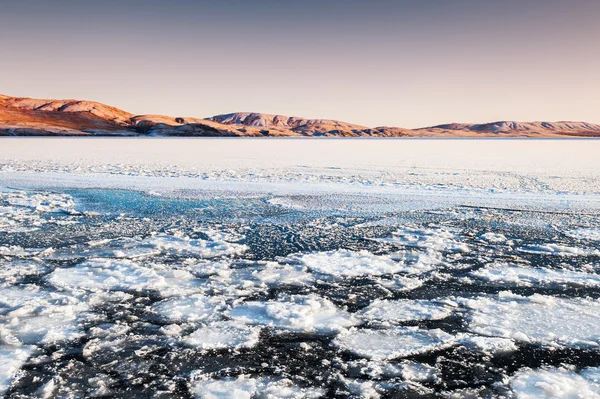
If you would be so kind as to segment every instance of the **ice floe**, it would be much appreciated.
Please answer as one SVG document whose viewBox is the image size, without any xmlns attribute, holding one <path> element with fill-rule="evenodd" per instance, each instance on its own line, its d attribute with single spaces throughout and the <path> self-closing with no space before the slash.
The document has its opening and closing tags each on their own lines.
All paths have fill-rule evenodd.
<svg viewBox="0 0 600 399">
<path fill-rule="evenodd" d="M 600 275 L 570 270 L 533 267 L 503 263 L 493 263 L 470 273 L 471 276 L 496 284 L 513 284 L 517 286 L 542 286 L 546 287 L 563 286 L 588 287 L 600 287 Z"/>
<path fill-rule="evenodd" d="M 521 252 L 525 253 L 545 255 L 568 256 L 600 256 L 600 250 L 575 247 L 568 246 L 560 244 L 548 243 L 549 244 L 532 245 L 517 249 Z"/>
<path fill-rule="evenodd" d="M 236 306 L 226 313 L 232 318 L 247 324 L 262 325 L 298 331 L 306 331 L 327 332 L 340 330 L 358 323 L 357 319 L 351 314 L 344 310 L 338 308 L 329 300 L 313 295 L 293 295 L 289 296 L 283 296 L 273 300 L 263 302 L 259 301 L 249 301 Z"/>
<path fill-rule="evenodd" d="M 579 228 L 577 229 L 571 230 L 566 233 L 567 236 L 578 239 L 582 240 L 595 241 L 600 241 L 600 228 Z"/>
<path fill-rule="evenodd" d="M 184 297 L 177 297 L 166 299 L 157 303 L 152 306 L 152 311 L 161 317 L 168 320 L 178 322 L 196 322 L 219 316 L 225 305 L 223 298 L 207 296 L 197 294 Z"/>
<path fill-rule="evenodd" d="M 446 318 L 452 313 L 453 309 L 452 303 L 432 300 L 418 300 L 401 299 L 397 300 L 376 300 L 358 314 L 365 320 L 394 323 L 416 320 L 436 320 Z"/>
<path fill-rule="evenodd" d="M 600 340 L 600 300 L 577 298 L 559 298 L 535 294 L 528 297 L 519 296 L 508 292 L 504 292 L 493 298 L 482 298 L 465 300 L 465 306 L 471 309 L 466 318 L 468 329 L 475 333 L 487 336 L 508 338 L 527 343 L 538 343 L 557 346 L 588 347 L 598 347 Z"/>
<path fill-rule="evenodd" d="M 189 335 L 183 338 L 183 343 L 189 346 L 207 350 L 230 348 L 236 349 L 245 348 L 249 348 L 255 345 L 259 342 L 260 328 L 231 322 L 216 322 L 200 328 Z"/>
<path fill-rule="evenodd" d="M 316 388 L 301 388 L 293 384 L 292 380 L 286 379 L 256 378 L 252 378 L 243 375 L 236 378 L 224 378 L 219 380 L 213 379 L 199 379 L 192 384 L 192 391 L 195 397 L 201 399 L 248 399 L 252 398 L 263 399 L 309 399 L 322 397 L 325 393 L 322 389 Z"/>
<path fill-rule="evenodd" d="M 428 249 L 441 252 L 470 252 L 470 247 L 466 244 L 459 241 L 459 236 L 451 231 L 442 228 L 428 229 L 404 227 L 392 233 L 392 237 L 388 238 L 378 239 L 379 241 L 391 243 L 408 247 Z"/>
<path fill-rule="evenodd" d="M 397 273 L 406 270 L 405 265 L 401 262 L 394 260 L 389 256 L 379 256 L 366 251 L 337 250 L 337 251 L 310 253 L 294 256 L 297 260 L 314 272 L 335 276 L 350 277 L 355 277 L 369 275 L 379 276 L 380 275 Z"/>
<path fill-rule="evenodd" d="M 18 371 L 25 363 L 34 349 L 32 346 L 27 346 L 13 347 L 0 345 L 0 395 L 4 395 L 7 390 L 9 389 L 14 377 Z"/>
<path fill-rule="evenodd" d="M 600 398 L 600 368 L 590 368 L 584 369 L 578 372 L 568 368 L 543 368 L 541 369 L 523 369 L 510 378 L 510 387 L 516 398 L 521 399 L 579 398 L 584 399 L 589 399 Z"/>
<path fill-rule="evenodd" d="M 52 292 L 33 285 L 25 286 L 0 288 L 0 340 L 8 344 L 18 345 L 22 344 L 34 344 L 44 342 L 53 342 L 78 338 L 84 333 L 78 328 L 77 318 L 80 313 L 88 310 L 89 306 L 87 302 L 73 296 Z"/>
<path fill-rule="evenodd" d="M 156 291 L 165 296 L 188 294 L 199 291 L 200 281 L 192 274 L 184 270 L 174 269 L 160 265 L 152 265 L 152 267 L 145 267 L 134 261 L 126 259 L 91 259 L 71 268 L 58 268 L 47 276 L 47 281 L 58 288 L 69 290 L 108 291 Z"/>
<path fill-rule="evenodd" d="M 429 330 L 419 329 L 415 327 L 409 327 L 403 328 L 397 327 L 393 328 L 380 330 L 366 329 L 352 329 L 341 332 L 334 340 L 333 343 L 342 350 L 346 350 L 368 359 L 381 360 L 399 358 L 451 347 L 456 343 L 455 337 L 439 329 Z"/>
</svg>

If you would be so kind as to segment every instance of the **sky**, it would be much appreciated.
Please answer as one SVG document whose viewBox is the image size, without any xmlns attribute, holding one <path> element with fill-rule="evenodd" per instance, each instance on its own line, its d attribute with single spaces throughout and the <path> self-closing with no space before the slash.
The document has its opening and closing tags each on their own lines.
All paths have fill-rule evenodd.
<svg viewBox="0 0 600 399">
<path fill-rule="evenodd" d="M 397 126 L 411 128 L 454 122 L 486 122 L 502 120 L 533 121 L 573 120 L 600 123 L 600 1 L 596 0 L 296 0 L 144 0 L 52 0 L 3 0 L 0 12 L 0 93 L 13 96 L 62 99 L 69 98 L 99 101 L 138 114 L 205 117 L 218 114 L 245 111 L 342 120 L 368 126 Z"/>
</svg>

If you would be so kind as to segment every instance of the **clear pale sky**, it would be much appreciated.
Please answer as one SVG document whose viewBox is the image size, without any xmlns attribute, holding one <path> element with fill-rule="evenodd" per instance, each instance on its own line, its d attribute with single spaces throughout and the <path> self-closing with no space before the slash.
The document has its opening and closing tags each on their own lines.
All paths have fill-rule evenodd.
<svg viewBox="0 0 600 399">
<path fill-rule="evenodd" d="M 222 113 L 250 111 L 342 120 L 370 126 L 419 127 L 451 122 L 483 122 L 501 120 L 581 120 L 600 124 L 600 1 L 596 0 L 307 0 L 297 1 L 275 0 L 148 0 L 144 1 L 112 0 L 5 0 L 0 7 L 0 93 L 15 96 L 88 99 L 110 104 L 131 112 L 204 117 Z"/>
</svg>

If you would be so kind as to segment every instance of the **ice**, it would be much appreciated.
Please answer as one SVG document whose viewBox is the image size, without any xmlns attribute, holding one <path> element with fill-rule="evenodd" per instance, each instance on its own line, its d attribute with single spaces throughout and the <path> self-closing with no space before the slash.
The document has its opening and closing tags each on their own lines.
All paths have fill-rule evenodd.
<svg viewBox="0 0 600 399">
<path fill-rule="evenodd" d="M 493 354 L 509 353 L 518 350 L 518 348 L 512 339 L 491 337 L 471 336 L 473 337 L 466 337 L 460 340 L 461 344 L 470 349 Z"/>
<path fill-rule="evenodd" d="M 88 256 L 127 258 L 131 259 L 144 257 L 161 255 L 182 256 L 190 256 L 206 258 L 211 258 L 238 255 L 246 251 L 247 246 L 222 240 L 219 235 L 213 234 L 214 240 L 193 239 L 181 234 L 167 234 L 161 233 L 146 238 L 138 237 L 96 241 L 89 242 L 88 246 L 93 249 L 85 251 Z"/>
<path fill-rule="evenodd" d="M 465 305 L 472 310 L 466 318 L 468 329 L 475 333 L 492 337 L 510 338 L 522 342 L 559 346 L 584 347 L 597 347 L 600 343 L 600 300 L 577 298 L 559 298 L 535 294 L 528 297 L 524 297 L 505 292 L 500 294 L 495 298 L 483 298 L 466 300 Z"/>
<path fill-rule="evenodd" d="M 99 259 L 88 260 L 72 268 L 59 268 L 47 276 L 47 281 L 58 288 L 68 290 L 86 290 L 94 292 L 103 291 L 146 291 L 150 290 L 160 292 L 162 296 L 180 295 L 199 291 L 200 281 L 193 275 L 185 270 L 173 269 L 160 265 L 152 265 L 152 267 L 145 267 L 136 262 L 126 259 Z"/>
<path fill-rule="evenodd" d="M 448 230 L 440 228 L 430 229 L 423 229 L 417 228 L 405 227 L 394 232 L 391 238 L 378 239 L 381 241 L 409 247 L 422 248 L 440 252 L 460 252 L 466 253 L 471 250 L 468 245 L 459 241 L 459 237 L 455 234 Z"/>
<path fill-rule="evenodd" d="M 228 312 L 229 316 L 241 322 L 248 324 L 262 325 L 298 331 L 312 331 L 323 332 L 338 331 L 344 328 L 357 324 L 356 318 L 346 311 L 339 309 L 329 300 L 313 295 L 292 295 L 279 297 L 278 299 L 264 302 L 252 301 L 236 306 Z"/>
<path fill-rule="evenodd" d="M 480 238 L 490 243 L 494 244 L 498 244 L 503 243 L 507 241 L 507 238 L 502 234 L 495 233 L 491 232 L 487 232 L 489 233 L 481 234 Z"/>
<path fill-rule="evenodd" d="M 336 346 L 343 350 L 347 350 L 365 358 L 377 360 L 384 360 L 405 357 L 428 352 L 453 346 L 456 342 L 453 336 L 438 329 L 430 330 L 426 330 L 410 327 L 402 328 L 398 327 L 382 330 L 360 329 L 353 329 L 340 333 L 333 341 Z"/>
<path fill-rule="evenodd" d="M 77 326 L 77 318 L 80 313 L 86 311 L 89 307 L 87 303 L 75 297 L 63 294 L 46 291 L 37 286 L 30 285 L 26 286 L 0 288 L 0 340 L 6 343 L 18 345 L 22 344 L 34 344 L 46 342 L 53 342 L 78 338 L 83 334 Z"/>
<path fill-rule="evenodd" d="M 470 273 L 471 276 L 485 280 L 495 284 L 513 284 L 519 286 L 545 286 L 549 287 L 560 286 L 593 287 L 600 287 L 600 275 L 568 270 L 530 267 L 519 265 L 503 263 L 493 263 L 482 268 Z"/>
<path fill-rule="evenodd" d="M 9 389 L 13 379 L 18 371 L 25 363 L 34 349 L 34 346 L 27 346 L 13 347 L 0 345 L 0 395 L 4 395 L 7 390 Z"/>
<path fill-rule="evenodd" d="M 48 270 L 42 261 L 34 259 L 30 260 L 24 260 L 14 259 L 14 260 L 3 262 L 0 261 L 0 284 L 6 285 L 10 284 L 14 284 L 19 280 L 25 277 L 40 275 L 44 273 Z"/>
<path fill-rule="evenodd" d="M 600 228 L 579 228 L 577 229 L 571 230 L 566 233 L 567 236 L 578 239 L 582 240 L 595 241 L 600 241 Z"/>
<path fill-rule="evenodd" d="M 415 300 L 402 299 L 398 300 L 376 300 L 366 308 L 359 313 L 364 319 L 392 323 L 396 323 L 414 320 L 436 320 L 446 318 L 452 313 L 453 307 L 446 303 L 438 302 L 434 300 Z"/>
<path fill-rule="evenodd" d="M 359 368 L 362 374 L 374 379 L 389 378 L 401 378 L 406 381 L 423 382 L 433 382 L 438 379 L 435 367 L 428 365 L 408 360 L 404 360 L 399 362 L 392 362 L 385 360 L 373 360 L 361 359 L 347 363 L 350 368 Z"/>
<path fill-rule="evenodd" d="M 589 399 L 600 398 L 600 380 L 597 378 L 600 368 L 590 368 L 577 372 L 574 370 L 566 368 L 543 368 L 535 370 L 529 369 L 524 369 L 516 373 L 510 380 L 510 387 L 517 399 L 523 399 L 568 398 L 579 399 Z"/>
<path fill-rule="evenodd" d="M 196 294 L 191 296 L 171 298 L 161 301 L 153 305 L 152 310 L 155 313 L 166 319 L 177 322 L 195 322 L 204 320 L 219 316 L 221 311 L 225 308 L 225 304 L 222 298 L 218 297 L 213 297 Z"/>
<path fill-rule="evenodd" d="M 220 380 L 208 379 L 200 379 L 192 384 L 192 392 L 196 398 L 205 399 L 248 399 L 252 398 L 261 399 L 308 399 L 319 398 L 325 395 L 323 390 L 316 388 L 302 388 L 295 386 L 291 380 L 285 379 L 276 380 L 267 378 L 251 378 L 243 375 L 236 378 L 225 378 Z"/>
<path fill-rule="evenodd" d="M 229 348 L 237 349 L 244 348 L 249 348 L 254 346 L 259 342 L 260 328 L 248 326 L 230 322 L 215 322 L 198 329 L 183 339 L 184 344 L 193 347 L 209 350 Z"/>
<path fill-rule="evenodd" d="M 578 247 L 572 247 L 560 244 L 550 243 L 548 244 L 536 245 L 532 245 L 525 247 L 519 249 L 519 251 L 526 253 L 546 255 L 569 256 L 600 256 L 600 250 L 582 248 Z"/>
<path fill-rule="evenodd" d="M 367 275 L 372 275 L 377 276 L 387 274 L 391 274 L 407 270 L 405 266 L 402 262 L 395 261 L 389 256 L 382 256 L 374 255 L 367 251 L 359 251 L 339 250 L 337 251 L 321 252 L 298 255 L 295 258 L 311 270 L 320 273 L 334 276 L 351 277 L 355 277 Z"/>
</svg>

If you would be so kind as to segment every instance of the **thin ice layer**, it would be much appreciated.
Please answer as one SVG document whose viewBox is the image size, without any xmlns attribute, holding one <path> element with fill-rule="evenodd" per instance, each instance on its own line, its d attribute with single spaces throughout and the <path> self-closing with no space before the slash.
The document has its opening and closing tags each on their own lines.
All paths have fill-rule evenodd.
<svg viewBox="0 0 600 399">
<path fill-rule="evenodd" d="M 521 399 L 579 398 L 586 399 L 600 398 L 600 368 L 591 368 L 585 369 L 579 372 L 564 368 L 545 368 L 535 370 L 529 369 L 525 369 L 518 372 L 510 379 L 510 387 L 516 398 Z"/>
<path fill-rule="evenodd" d="M 440 252 L 471 252 L 468 245 L 459 241 L 459 236 L 448 230 L 440 228 L 430 229 L 413 228 L 409 227 L 403 227 L 393 233 L 391 238 L 378 239 L 379 241 L 391 243 L 408 247 L 422 248 Z"/>
<path fill-rule="evenodd" d="M 521 342 L 578 347 L 583 346 L 597 347 L 600 343 L 600 300 L 577 298 L 568 299 L 547 296 L 536 294 L 529 297 L 524 297 L 508 293 L 501 293 L 495 298 L 485 298 L 466 300 L 465 305 L 472 310 L 466 317 L 468 329 L 475 333 L 487 336 L 510 338 Z"/>
<path fill-rule="evenodd" d="M 159 265 L 153 265 L 149 267 L 142 266 L 138 263 L 127 259 L 90 259 L 72 268 L 59 268 L 47 276 L 47 281 L 58 288 L 70 290 L 85 290 L 94 292 L 103 291 L 159 291 L 163 296 L 178 295 L 199 291 L 200 281 L 192 274 L 184 270 L 173 269 Z"/>
<path fill-rule="evenodd" d="M 333 343 L 341 349 L 349 351 L 366 358 L 376 360 L 381 360 L 399 358 L 428 352 L 449 347 L 455 345 L 455 340 L 453 336 L 438 329 L 430 330 L 426 330 L 410 327 L 406 328 L 396 328 L 379 330 L 365 329 L 352 329 L 341 333 L 334 339 Z"/>
<path fill-rule="evenodd" d="M 493 263 L 482 268 L 470 273 L 471 276 L 497 284 L 513 284 L 519 286 L 560 286 L 595 287 L 600 287 L 600 275 L 582 272 L 567 270 L 530 267 L 504 263 Z"/>
<path fill-rule="evenodd" d="M 356 318 L 344 310 L 338 308 L 329 300 L 313 295 L 302 296 L 298 295 L 284 296 L 277 299 L 263 302 L 257 301 L 250 301 L 235 307 L 228 312 L 229 317 L 247 324 L 262 325 L 300 331 L 316 331 L 321 332 L 336 331 L 357 324 Z"/>
<path fill-rule="evenodd" d="M 401 299 L 399 300 L 376 300 L 370 305 L 360 312 L 361 317 L 367 320 L 395 323 L 416 320 L 436 320 L 446 318 L 452 313 L 453 307 L 446 303 L 433 300 L 417 300 Z"/>
</svg>

